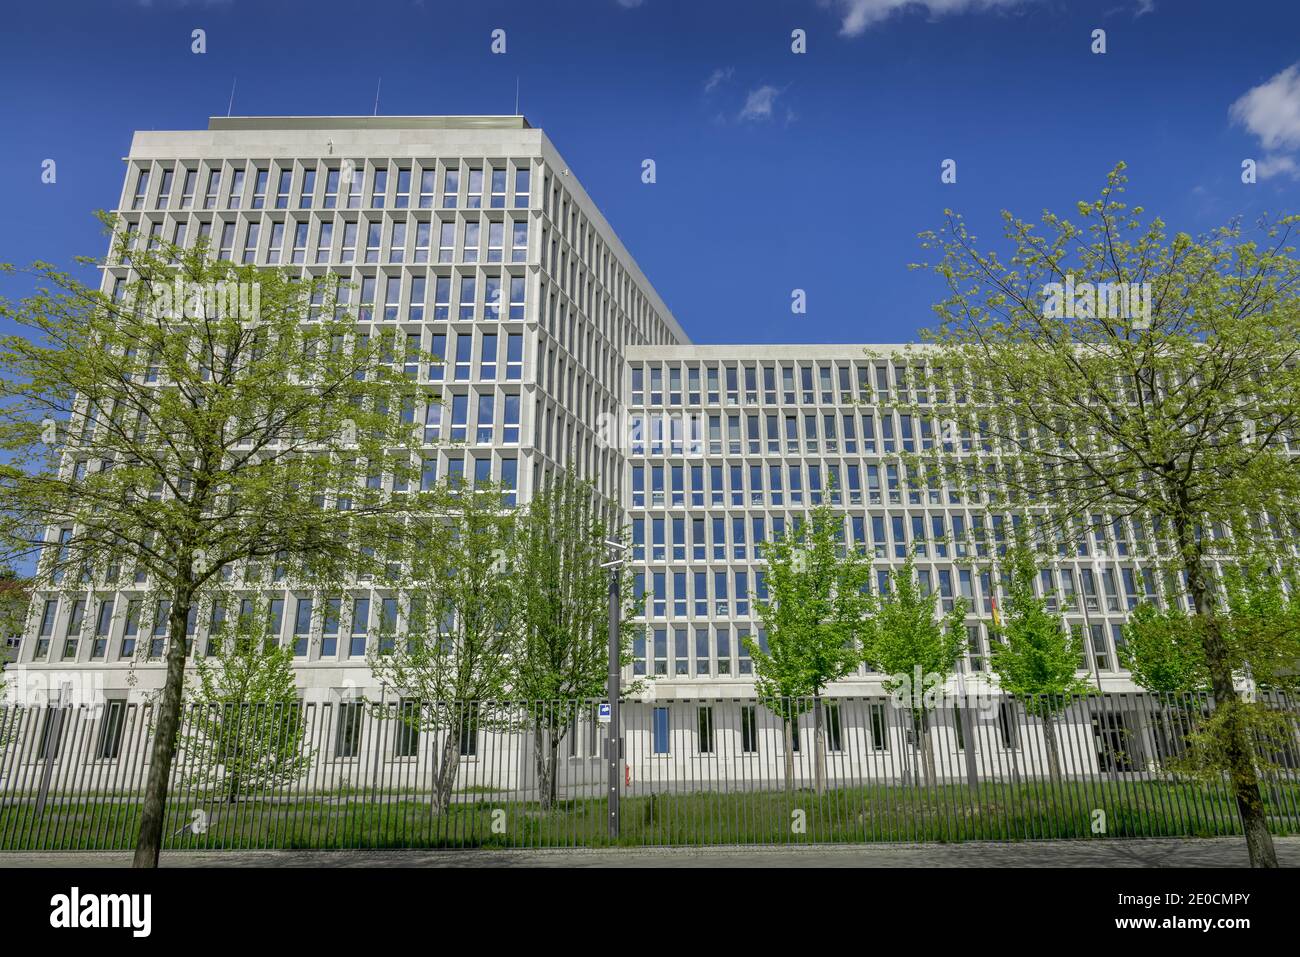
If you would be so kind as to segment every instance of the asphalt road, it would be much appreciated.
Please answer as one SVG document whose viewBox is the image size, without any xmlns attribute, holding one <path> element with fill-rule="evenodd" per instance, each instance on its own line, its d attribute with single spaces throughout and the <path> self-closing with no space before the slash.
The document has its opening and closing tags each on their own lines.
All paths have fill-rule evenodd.
<svg viewBox="0 0 1300 957">
<path fill-rule="evenodd" d="M 422 868 L 537 867 L 570 868 L 630 867 L 680 868 L 833 867 L 892 867 L 923 868 L 1003 867 L 1024 868 L 1054 867 L 1095 868 L 1247 867 L 1249 859 L 1242 838 L 1219 839 L 1135 839 L 994 843 L 777 847 L 687 849 L 477 850 L 285 851 L 171 852 L 162 854 L 162 867 L 257 867 Z M 0 867 L 125 867 L 131 854 L 124 852 L 0 852 Z M 1282 866 L 1300 867 L 1300 838 L 1274 838 Z"/>
</svg>

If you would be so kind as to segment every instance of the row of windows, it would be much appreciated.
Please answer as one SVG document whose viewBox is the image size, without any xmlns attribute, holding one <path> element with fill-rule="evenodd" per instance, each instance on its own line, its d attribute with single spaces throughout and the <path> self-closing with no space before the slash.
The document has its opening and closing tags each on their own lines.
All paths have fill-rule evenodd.
<svg viewBox="0 0 1300 957">
<path fill-rule="evenodd" d="M 364 263 L 369 264 L 474 264 L 525 263 L 528 258 L 528 223 L 526 219 L 463 223 L 458 235 L 455 221 L 322 219 L 234 219 L 204 218 L 192 223 L 184 219 L 173 219 L 169 236 L 167 220 L 128 221 L 124 228 L 124 263 L 130 263 L 129 252 L 141 247 L 156 251 L 164 240 L 177 247 L 187 247 L 192 236 L 211 245 L 215 236 L 218 259 L 243 263 L 316 265 Z"/>
<path fill-rule="evenodd" d="M 657 705 L 651 709 L 649 731 L 651 754 L 669 756 L 675 746 L 689 749 L 693 742 L 695 754 L 710 756 L 719 752 L 746 755 L 758 754 L 765 740 L 778 753 L 786 747 L 783 723 L 777 718 L 766 718 L 756 705 L 738 705 L 735 725 L 718 721 L 714 711 L 727 712 L 712 704 Z M 850 722 L 858 709 L 830 699 L 823 703 L 823 723 L 826 751 L 833 755 L 852 749 L 886 754 L 893 750 L 914 755 L 919 744 L 915 726 L 908 713 L 886 703 L 866 703 L 861 738 L 855 749 Z M 1020 749 L 1022 717 L 1018 717 L 1013 703 L 1002 702 L 992 719 L 997 736 L 976 734 L 975 748 L 994 746 L 1009 751 Z M 966 727 L 959 705 L 931 717 L 937 726 L 948 725 L 956 752 L 966 750 Z M 813 714 L 807 713 L 790 722 L 790 750 L 801 754 L 804 740 L 813 732 Z"/>
<path fill-rule="evenodd" d="M 427 276 L 399 273 L 395 275 L 362 275 L 356 283 L 339 276 L 335 293 L 336 315 L 340 319 L 355 305 L 358 322 L 385 321 L 424 322 L 428 317 L 436 321 L 523 321 L 526 316 L 526 277 L 486 273 L 482 278 L 474 274 L 460 276 L 453 291 L 453 276 L 435 276 L 431 284 Z M 116 277 L 111 293 L 115 301 L 122 302 L 135 290 L 135 283 L 124 277 Z M 313 303 L 313 312 L 308 318 L 318 318 L 325 294 L 322 290 Z"/>
<path fill-rule="evenodd" d="M 636 632 L 633 641 L 633 675 L 640 676 L 698 678 L 737 676 L 743 680 L 755 673 L 746 642 L 750 637 L 762 652 L 769 651 L 765 629 L 741 623 L 734 632 L 726 625 L 666 625 L 652 624 Z M 1119 670 L 1118 651 L 1126 646 L 1121 622 L 1080 622 L 1069 625 L 1082 643 L 1078 671 L 1114 672 Z M 980 673 L 986 670 L 988 659 L 988 636 L 983 624 L 968 624 L 965 657 L 971 672 Z M 861 677 L 874 673 L 870 668 L 860 665 L 854 674 Z"/>
<path fill-rule="evenodd" d="M 422 162 L 408 164 L 343 160 L 337 163 L 326 162 L 266 163 L 189 166 L 182 164 L 137 169 L 130 197 L 130 209 L 309 209 L 314 208 L 379 209 L 434 208 L 436 192 L 440 208 L 505 209 L 509 200 L 514 208 L 527 208 L 530 203 L 531 162 L 527 160 L 496 164 L 475 165 Z"/>
<path fill-rule="evenodd" d="M 321 602 L 311 597 L 274 597 L 264 603 L 265 633 L 274 644 L 290 643 L 297 657 L 307 657 L 311 639 L 318 638 L 320 658 L 364 658 L 369 650 L 391 650 L 406 622 L 396 596 L 328 598 Z M 115 656 L 123 659 L 142 654 L 155 659 L 165 655 L 169 631 L 170 600 L 160 600 L 147 607 L 144 598 L 120 596 L 96 601 L 93 622 L 86 622 L 87 599 L 72 599 L 63 624 L 62 660 L 77 659 L 82 640 L 90 640 L 90 660 L 106 659 L 112 639 L 116 637 Z M 222 631 L 240 617 L 247 619 L 256 613 L 254 598 L 242 598 L 235 611 L 218 602 L 210 606 L 202 637 L 199 628 L 200 610 L 197 605 L 190 609 L 185 636 L 187 656 L 194 653 L 195 640 L 201 637 L 200 647 L 205 655 L 219 654 Z M 33 660 L 47 660 L 59 614 L 60 599 L 44 601 Z M 444 629 L 449 631 L 453 622 L 444 622 Z M 84 634 L 87 623 L 92 626 L 88 635 Z"/>
<path fill-rule="evenodd" d="M 801 404 L 886 400 L 893 394 L 904 400 L 911 392 L 905 366 L 894 365 L 894 375 L 891 381 L 890 364 L 864 360 L 824 363 L 701 362 L 671 363 L 633 363 L 630 368 L 630 406 L 641 406 L 718 404 L 725 399 L 726 404 L 758 404 L 761 395 L 764 404 Z"/>
<path fill-rule="evenodd" d="M 977 439 L 970 423 L 939 424 L 930 418 L 884 410 L 842 412 L 770 412 L 762 414 L 683 413 L 646 416 L 635 414 L 627 416 L 626 444 L 633 454 L 684 454 L 721 453 L 725 447 L 730 453 L 773 454 L 829 451 L 855 453 L 860 448 L 865 453 L 909 453 L 942 447 L 945 452 L 994 451 L 991 438 Z"/>
<path fill-rule="evenodd" d="M 637 570 L 634 577 L 636 599 L 645 598 L 644 612 L 647 617 L 745 617 L 751 614 L 751 599 L 760 603 L 769 600 L 765 569 L 735 569 L 729 565 L 726 569 Z M 1127 566 L 1096 568 L 1042 568 L 1035 588 L 1051 611 L 1117 613 L 1135 608 L 1142 600 L 1160 604 L 1162 587 L 1152 569 Z M 965 599 L 968 613 L 992 615 L 995 590 L 990 572 L 960 567 L 921 567 L 915 570 L 921 594 L 938 594 L 941 612 L 952 612 L 957 597 Z M 1164 593 L 1182 604 L 1186 600 L 1177 578 L 1164 582 Z M 882 593 L 888 590 L 890 569 L 876 568 L 876 589 Z M 734 546 L 729 560 L 747 560 L 743 545 Z M 690 560 L 703 561 L 703 548 L 698 545 Z M 715 559 L 726 547 L 715 545 Z M 686 561 L 684 553 L 674 560 Z M 1124 597 L 1118 592 L 1122 582 Z"/>
<path fill-rule="evenodd" d="M 368 652 L 393 650 L 406 624 L 399 598 L 382 595 L 327 599 L 319 604 L 313 597 L 274 597 L 265 604 L 265 632 L 275 644 L 291 644 L 296 657 L 307 658 L 312 639 L 317 638 L 320 659 L 364 659 Z M 650 626 L 638 630 L 633 641 L 633 674 L 688 677 L 752 675 L 754 669 L 744 639 L 751 634 L 761 650 L 768 650 L 764 629 L 741 625 L 734 634 L 729 626 Z M 61 659 L 76 660 L 82 640 L 90 641 L 90 660 L 106 659 L 117 622 L 113 613 L 121 601 L 126 602 L 115 646 L 117 658 L 132 658 L 139 653 L 155 659 L 165 655 L 169 628 L 170 601 L 162 600 L 153 605 L 151 620 L 143 598 L 106 598 L 97 603 L 91 633 L 84 636 L 86 599 L 73 599 L 64 624 Z M 48 660 L 60 600 L 45 600 L 33 660 Z M 219 654 L 222 628 L 230 624 L 229 609 L 217 603 L 210 610 L 202 648 L 207 655 Z M 1091 659 L 1098 671 L 1110 671 L 1112 658 L 1103 623 L 1088 623 Z M 968 626 L 971 670 L 982 671 L 987 646 L 980 624 Z M 200 612 L 195 606 L 188 617 L 185 638 L 187 655 L 194 653 Z M 247 618 L 256 613 L 253 598 L 241 599 L 237 615 Z M 1111 621 L 1110 627 L 1116 650 L 1123 647 L 1122 625 Z M 716 587 L 726 589 L 725 573 L 719 573 Z M 696 586 L 701 588 L 706 573 L 696 572 Z M 1087 657 L 1079 663 L 1082 671 L 1089 667 Z M 443 622 L 444 631 L 450 632 L 453 622 Z M 737 586 L 743 585 L 743 573 L 737 573 Z M 1082 631 L 1083 622 L 1072 626 Z"/>
</svg>

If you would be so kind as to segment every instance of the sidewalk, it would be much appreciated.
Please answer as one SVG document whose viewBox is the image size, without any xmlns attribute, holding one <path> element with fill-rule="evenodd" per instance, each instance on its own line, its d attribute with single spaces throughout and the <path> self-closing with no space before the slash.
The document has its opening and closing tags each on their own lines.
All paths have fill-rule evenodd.
<svg viewBox="0 0 1300 957">
<path fill-rule="evenodd" d="M 801 867 L 928 867 L 1093 868 L 1247 867 L 1248 859 L 1243 838 L 1213 839 L 1129 839 L 1003 843 L 830 845 L 795 847 L 650 848 L 553 850 L 426 850 L 165 852 L 162 856 L 162 867 L 262 867 L 267 868 L 328 867 L 352 868 L 605 867 L 708 868 Z M 0 852 L 0 868 L 37 867 L 126 867 L 131 860 L 128 852 Z M 1300 868 L 1300 836 L 1274 839 L 1282 866 Z"/>
</svg>

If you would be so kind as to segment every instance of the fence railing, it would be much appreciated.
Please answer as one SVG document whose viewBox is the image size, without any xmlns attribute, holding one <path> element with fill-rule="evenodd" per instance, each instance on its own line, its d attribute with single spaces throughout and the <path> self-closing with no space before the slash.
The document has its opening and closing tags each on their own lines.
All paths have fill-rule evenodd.
<svg viewBox="0 0 1300 957">
<path fill-rule="evenodd" d="M 921 715 L 889 698 L 842 697 L 791 701 L 772 709 L 753 699 L 709 698 L 625 702 L 622 706 L 621 827 L 617 842 L 609 836 L 607 733 L 596 701 L 312 704 L 186 708 L 171 780 L 166 848 L 275 848 L 680 845 L 1224 835 L 1239 833 L 1235 801 L 1227 780 L 1192 777 L 1181 763 L 1213 708 L 1207 697 L 1109 693 L 1064 699 L 942 698 Z M 93 707 L 12 708 L 0 712 L 0 850 L 129 848 L 135 839 L 153 731 L 152 705 L 109 701 Z M 1259 744 L 1259 775 L 1270 826 L 1278 834 L 1300 832 L 1300 713 L 1295 702 L 1275 695 L 1267 700 L 1288 731 Z"/>
</svg>

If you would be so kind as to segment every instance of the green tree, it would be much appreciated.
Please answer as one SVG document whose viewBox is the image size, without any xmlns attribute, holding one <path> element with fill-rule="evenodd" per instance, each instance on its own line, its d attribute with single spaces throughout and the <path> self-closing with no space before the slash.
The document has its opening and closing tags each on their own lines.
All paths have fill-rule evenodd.
<svg viewBox="0 0 1300 957">
<path fill-rule="evenodd" d="M 826 787 L 826 751 L 823 695 L 829 684 L 853 672 L 862 660 L 855 638 L 862 626 L 870 580 L 870 561 L 856 549 L 845 547 L 842 517 L 823 504 L 810 511 L 808 520 L 764 545 L 769 599 L 757 601 L 757 610 L 766 630 L 767 649 L 748 636 L 743 641 L 753 661 L 757 696 L 782 720 L 785 733 L 785 777 L 787 789 L 793 789 L 793 723 L 811 707 L 814 713 L 815 745 L 815 783 L 818 794 Z"/>
<path fill-rule="evenodd" d="M 264 599 L 210 636 L 209 654 L 196 657 L 186 697 L 188 720 L 182 719 L 178 764 L 186 786 L 203 794 L 219 793 L 225 802 L 234 803 L 246 792 L 292 783 L 308 771 L 314 754 L 305 745 L 305 723 L 293 668 L 294 648 L 278 644 L 267 626 L 271 610 Z"/>
<path fill-rule="evenodd" d="M 1161 607 L 1144 601 L 1133 610 L 1123 628 L 1125 642 L 1119 653 L 1120 663 L 1129 671 L 1133 681 L 1141 687 L 1163 696 L 1177 696 L 1209 690 L 1209 674 L 1206 665 L 1202 638 L 1198 632 L 1199 620 L 1180 606 Z"/>
<path fill-rule="evenodd" d="M 2 671 L 9 650 L 8 641 L 13 640 L 22 640 L 30 599 L 29 583 L 23 578 L 8 564 L 0 564 L 0 644 L 0 692 L 4 691 Z"/>
<path fill-rule="evenodd" d="M 535 495 L 517 516 L 510 555 L 518 642 L 509 683 L 511 695 L 529 703 L 528 720 L 532 727 L 539 792 L 543 809 L 551 807 L 556 797 L 556 760 L 561 741 L 574 730 L 584 701 L 605 697 L 608 675 L 609 571 L 601 567 L 607 556 L 607 542 L 613 535 L 591 485 L 578 480 L 571 471 Z M 633 597 L 631 568 L 621 566 L 620 656 L 623 664 L 630 662 L 634 628 L 632 620 L 640 607 Z"/>
<path fill-rule="evenodd" d="M 1215 779 L 1231 771 L 1217 706 L 1212 711 L 1202 705 L 1202 695 L 1213 692 L 1213 681 L 1204 654 L 1203 619 L 1177 606 L 1160 607 L 1146 602 L 1134 611 L 1125 627 L 1126 642 L 1120 658 L 1139 685 L 1162 696 L 1166 722 L 1182 730 L 1185 748 L 1172 764 L 1178 771 Z M 1290 559 L 1257 548 L 1240 563 L 1223 567 L 1215 585 L 1224 597 L 1220 628 L 1233 673 L 1239 683 L 1252 683 L 1261 691 L 1294 694 L 1300 687 L 1300 599 L 1296 567 Z M 1258 771 L 1277 771 L 1276 756 L 1295 749 L 1296 721 L 1290 710 L 1251 697 L 1241 702 L 1238 718 L 1246 729 L 1252 763 Z"/>
<path fill-rule="evenodd" d="M 1009 549 L 1002 563 L 1007 575 L 1007 587 L 1001 623 L 989 628 L 999 633 L 991 645 L 991 669 L 997 676 L 1001 690 L 1021 701 L 1027 712 L 1041 719 L 1052 778 L 1058 781 L 1061 775 L 1059 748 L 1055 726 L 1057 716 L 1070 705 L 1074 696 L 1090 693 L 1090 686 L 1077 673 L 1083 649 L 1082 637 L 1071 633 L 1060 616 L 1048 611 L 1048 596 L 1039 596 L 1034 592 L 1038 569 L 1032 547 L 1018 544 Z"/>
<path fill-rule="evenodd" d="M 480 729 L 507 718 L 500 713 L 517 645 L 516 569 L 510 560 L 515 513 L 500 490 L 486 485 L 471 489 L 444 483 L 434 490 L 435 516 L 419 525 L 409 545 L 407 578 L 399 585 L 408 607 L 404 641 L 392 623 L 383 626 L 380 638 L 367 655 L 373 673 L 384 689 L 399 697 L 399 708 L 379 707 L 377 715 L 402 721 L 412 734 L 430 733 L 443 736 L 435 761 L 432 800 L 433 813 L 440 814 L 447 810 L 463 754 L 469 754 Z"/>
<path fill-rule="evenodd" d="M 922 235 L 922 246 L 940 256 L 931 266 L 948 287 L 928 349 L 914 357 L 929 417 L 978 436 L 980 456 L 1001 465 L 990 470 L 946 462 L 998 505 L 1045 511 L 1065 540 L 1086 533 L 1094 518 L 1150 520 L 1152 537 L 1172 556 L 1167 571 L 1185 576 L 1215 700 L 1218 728 L 1252 862 L 1258 866 L 1276 866 L 1242 705 L 1223 628 L 1223 595 L 1214 591 L 1211 565 L 1259 536 L 1294 535 L 1300 493 L 1300 461 L 1287 447 L 1300 422 L 1300 271 L 1291 238 L 1297 217 L 1261 222 L 1258 237 L 1246 237 L 1237 222 L 1203 236 L 1167 235 L 1165 223 L 1119 201 L 1125 180 L 1120 163 L 1096 201 L 1078 204 L 1079 223 L 1046 211 L 1041 229 L 1004 212 L 1005 256 L 980 246 L 959 216 L 949 212 L 943 229 Z M 1216 525 L 1232 529 L 1234 535 L 1210 535 Z"/>
<path fill-rule="evenodd" d="M 181 637 L 194 604 L 223 586 L 223 575 L 242 572 L 247 587 L 261 587 L 268 564 L 283 568 L 290 584 L 344 582 L 374 563 L 362 547 L 404 533 L 407 516 L 420 510 L 420 496 L 391 494 L 409 486 L 416 473 L 409 410 L 429 397 L 394 364 L 394 343 L 388 334 L 369 336 L 335 297 L 335 281 L 213 260 L 205 244 L 182 250 L 164 242 L 151 249 L 134 248 L 135 233 L 119 229 L 106 265 L 123 281 L 114 292 L 102 293 L 43 263 L 30 267 L 41 284 L 35 294 L 17 303 L 0 300 L 0 314 L 23 333 L 0 338 L 0 450 L 0 539 L 6 559 L 40 553 L 33 589 L 79 592 L 90 586 L 111 591 L 143 572 L 166 617 L 166 635 Z M 156 867 L 179 725 L 186 657 L 183 642 L 169 641 L 165 653 L 165 681 L 158 705 L 135 857 L 135 866 Z"/>
<path fill-rule="evenodd" d="M 941 703 L 947 678 L 952 674 L 966 647 L 965 624 L 966 605 L 963 599 L 955 600 L 953 610 L 941 619 L 936 617 L 937 594 L 923 593 L 916 579 L 913 556 L 909 554 L 903 566 L 890 570 L 887 590 L 874 596 L 863 643 L 863 657 L 869 666 L 884 675 L 883 686 L 910 713 L 918 754 L 923 762 L 926 780 L 936 784 L 937 776 L 930 732 L 931 714 Z"/>
</svg>

